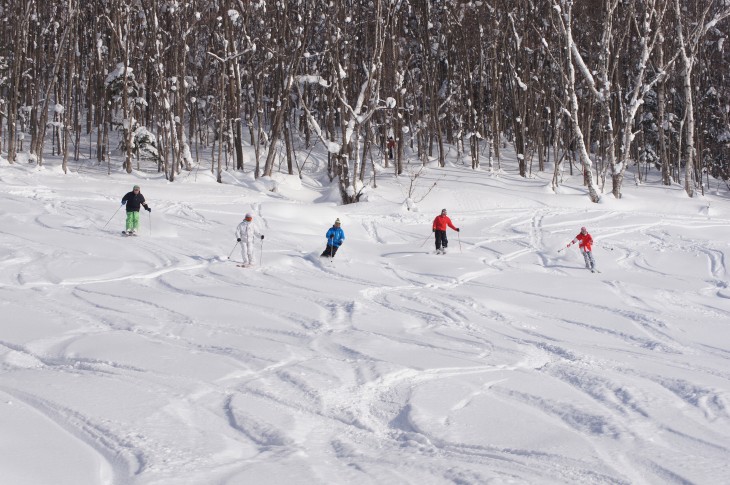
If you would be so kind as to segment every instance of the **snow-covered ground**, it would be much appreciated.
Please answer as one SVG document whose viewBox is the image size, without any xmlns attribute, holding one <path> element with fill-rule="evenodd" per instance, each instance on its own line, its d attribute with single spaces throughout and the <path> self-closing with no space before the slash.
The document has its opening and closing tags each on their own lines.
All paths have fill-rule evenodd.
<svg viewBox="0 0 730 485">
<path fill-rule="evenodd" d="M 680 187 L 664 188 L 654 181 L 637 188 L 628 176 L 622 201 L 606 194 L 598 205 L 590 203 L 578 175 L 567 178 L 558 195 L 550 191 L 550 173 L 521 180 L 508 160 L 499 174 L 473 170 L 452 160 L 446 168 L 429 167 L 418 179 L 417 200 L 436 180 L 437 186 L 410 212 L 403 203 L 410 178 L 381 174 L 366 202 L 340 207 L 334 189 L 309 176 L 255 181 L 250 173 L 225 173 L 223 186 L 202 169 L 169 183 L 155 173 L 111 174 L 81 164 L 64 176 L 52 158 L 44 168 L 0 161 L 0 482 L 13 485 L 64 484 L 397 484 L 728 483 L 730 479 L 730 203 L 726 192 L 688 199 Z M 249 210 L 265 237 L 254 268 L 239 268 L 234 229 Z M 154 212 L 141 214 L 141 238 L 122 237 L 124 210 L 116 212 L 122 196 L 138 183 Z M 434 255 L 430 223 L 444 206 L 461 233 L 449 231 L 449 253 Z M 576 247 L 561 251 L 584 224 L 593 236 L 599 273 L 588 272 Z M 334 261 L 320 258 L 326 231 L 339 216 L 347 239 Z"/>
</svg>

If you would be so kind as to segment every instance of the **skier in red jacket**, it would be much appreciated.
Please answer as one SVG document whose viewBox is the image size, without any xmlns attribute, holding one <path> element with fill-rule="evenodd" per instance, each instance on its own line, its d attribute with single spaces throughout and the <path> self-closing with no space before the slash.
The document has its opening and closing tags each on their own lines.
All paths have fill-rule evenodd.
<svg viewBox="0 0 730 485">
<path fill-rule="evenodd" d="M 436 254 L 445 254 L 448 243 L 448 240 L 446 234 L 446 230 L 447 226 L 458 232 L 461 230 L 454 226 L 447 214 L 447 210 L 442 208 L 441 214 L 434 219 L 433 224 L 433 231 L 435 235 Z"/>
<path fill-rule="evenodd" d="M 587 231 L 586 227 L 581 227 L 581 232 L 565 247 L 569 247 L 578 241 L 579 247 L 584 257 L 586 268 L 594 272 L 596 271 L 594 259 L 592 255 L 592 246 L 593 240 L 591 235 Z"/>
</svg>

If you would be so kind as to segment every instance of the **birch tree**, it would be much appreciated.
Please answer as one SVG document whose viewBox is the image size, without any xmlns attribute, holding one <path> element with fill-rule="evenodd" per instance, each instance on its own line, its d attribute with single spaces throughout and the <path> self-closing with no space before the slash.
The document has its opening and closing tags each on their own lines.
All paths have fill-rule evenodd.
<svg viewBox="0 0 730 485">
<path fill-rule="evenodd" d="M 584 167 L 584 180 L 587 186 L 589 198 L 593 202 L 598 202 L 600 198 L 593 179 L 592 172 L 593 163 L 587 151 L 583 132 L 580 126 L 579 105 L 576 87 L 577 80 L 574 62 L 584 69 L 585 64 L 581 62 L 579 53 L 577 51 L 572 32 L 573 24 L 572 10 L 573 4 L 572 0 L 554 0 L 553 6 L 556 11 L 555 17 L 564 42 L 565 62 L 567 74 L 567 83 L 566 87 L 570 114 L 575 142 L 581 161 Z"/>
<path fill-rule="evenodd" d="M 625 96 L 626 101 L 623 105 L 621 120 L 621 143 L 619 160 L 610 164 L 612 179 L 612 193 L 617 198 L 621 198 L 621 189 L 625 172 L 629 164 L 632 143 L 635 137 L 634 124 L 638 110 L 644 101 L 644 96 L 660 79 L 667 66 L 658 65 L 659 73 L 650 83 L 645 83 L 650 56 L 660 38 L 661 26 L 666 9 L 666 2 L 662 0 L 644 0 L 635 4 L 636 14 L 630 17 L 630 26 L 634 28 L 636 37 L 638 41 L 637 57 L 634 63 L 634 69 L 630 71 L 629 78 L 630 83 Z"/>
<path fill-rule="evenodd" d="M 730 15 L 730 6 L 725 2 L 719 3 L 713 0 L 709 1 L 699 9 L 698 17 L 693 24 L 684 23 L 685 13 L 679 0 L 674 0 L 673 4 L 676 21 L 676 38 L 678 45 L 678 51 L 681 62 L 681 76 L 683 87 L 685 110 L 685 150 L 684 154 L 685 170 L 684 188 L 689 197 L 693 197 L 696 184 L 695 166 L 696 160 L 694 103 L 692 75 L 697 59 L 699 44 L 709 30 Z"/>
</svg>

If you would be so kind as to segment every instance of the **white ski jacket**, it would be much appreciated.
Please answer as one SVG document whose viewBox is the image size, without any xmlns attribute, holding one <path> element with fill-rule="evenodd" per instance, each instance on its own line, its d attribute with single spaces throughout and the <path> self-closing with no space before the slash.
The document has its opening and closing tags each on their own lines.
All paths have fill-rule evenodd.
<svg viewBox="0 0 730 485">
<path fill-rule="evenodd" d="M 237 226 L 236 233 L 236 237 L 241 239 L 241 244 L 253 244 L 255 238 L 260 236 L 260 232 L 256 228 L 252 221 L 248 221 L 244 220 Z"/>
</svg>

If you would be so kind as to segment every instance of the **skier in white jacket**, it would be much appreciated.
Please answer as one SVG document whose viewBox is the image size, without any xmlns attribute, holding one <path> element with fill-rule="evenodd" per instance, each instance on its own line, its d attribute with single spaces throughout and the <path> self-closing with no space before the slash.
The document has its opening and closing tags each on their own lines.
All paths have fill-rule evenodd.
<svg viewBox="0 0 730 485">
<path fill-rule="evenodd" d="M 246 213 L 244 220 L 237 226 L 236 233 L 237 241 L 240 242 L 243 265 L 248 266 L 254 264 L 254 239 L 260 236 L 260 240 L 265 238 L 256 228 L 253 222 L 253 215 L 250 213 Z"/>
</svg>

